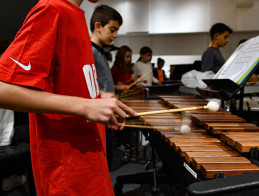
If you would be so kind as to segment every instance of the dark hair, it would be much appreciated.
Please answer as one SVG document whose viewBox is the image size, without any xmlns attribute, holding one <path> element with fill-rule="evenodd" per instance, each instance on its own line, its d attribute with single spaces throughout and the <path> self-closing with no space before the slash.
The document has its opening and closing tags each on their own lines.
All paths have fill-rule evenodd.
<svg viewBox="0 0 259 196">
<path fill-rule="evenodd" d="M 157 64 L 159 64 L 161 62 L 165 62 L 165 60 L 161 58 L 158 58 L 157 60 Z"/>
<path fill-rule="evenodd" d="M 231 28 L 226 25 L 222 23 L 217 23 L 215 24 L 211 27 L 210 32 L 211 39 L 213 39 L 213 38 L 216 33 L 221 34 L 222 34 L 226 31 L 227 31 L 231 34 L 233 31 Z"/>
<path fill-rule="evenodd" d="M 144 55 L 148 53 L 152 53 L 152 49 L 146 46 L 145 46 L 141 48 L 139 53 L 140 55 Z M 141 61 L 141 57 L 138 57 L 140 58 L 136 61 Z"/>
<path fill-rule="evenodd" d="M 130 61 L 128 64 L 125 64 L 125 56 L 126 52 L 132 52 L 131 48 L 127 47 L 129 46 L 124 45 L 119 48 L 115 57 L 115 60 L 114 65 L 118 67 L 119 71 L 122 73 L 128 72 L 132 74 L 133 73 L 132 64 Z"/>
<path fill-rule="evenodd" d="M 104 53 L 107 60 L 108 61 L 110 61 L 111 63 L 112 59 L 112 55 L 111 52 L 107 52 L 105 53 Z"/>
<path fill-rule="evenodd" d="M 4 53 L 7 48 L 9 47 L 10 43 L 10 41 L 5 38 L 0 36 L 0 55 Z"/>
<path fill-rule="evenodd" d="M 110 20 L 114 20 L 118 21 L 120 26 L 122 25 L 123 21 L 123 20 L 120 14 L 114 9 L 106 5 L 100 5 L 96 7 L 92 15 L 90 22 L 90 28 L 92 32 L 93 32 L 95 28 L 95 24 L 96 22 L 100 22 L 102 26 L 104 26 L 109 23 Z"/>
</svg>

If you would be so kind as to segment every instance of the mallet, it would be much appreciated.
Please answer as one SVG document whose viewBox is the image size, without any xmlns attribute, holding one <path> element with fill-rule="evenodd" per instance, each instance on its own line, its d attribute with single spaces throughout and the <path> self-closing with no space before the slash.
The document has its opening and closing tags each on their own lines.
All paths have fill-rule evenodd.
<svg viewBox="0 0 259 196">
<path fill-rule="evenodd" d="M 152 71 L 151 69 L 150 71 L 146 73 L 142 76 L 129 85 L 129 89 L 133 86 L 139 82 L 144 78 L 153 72 Z"/>
<path fill-rule="evenodd" d="M 179 128 L 170 127 L 169 125 L 169 127 L 165 126 L 152 126 L 138 125 L 134 125 L 124 124 L 121 126 L 126 127 L 134 128 L 149 129 L 158 129 L 162 130 L 175 131 L 179 131 L 181 133 L 186 133 L 190 132 L 190 127 L 187 125 L 183 125 Z"/>
<path fill-rule="evenodd" d="M 199 110 L 208 109 L 210 111 L 218 111 L 219 107 L 218 103 L 213 101 L 210 102 L 205 106 L 190 107 L 186 108 L 174 109 L 163 110 L 147 112 L 142 112 L 137 114 L 136 116 L 140 116 L 156 114 L 169 113 L 179 112 L 195 110 Z M 128 115 L 127 115 L 127 117 L 133 117 Z"/>
</svg>

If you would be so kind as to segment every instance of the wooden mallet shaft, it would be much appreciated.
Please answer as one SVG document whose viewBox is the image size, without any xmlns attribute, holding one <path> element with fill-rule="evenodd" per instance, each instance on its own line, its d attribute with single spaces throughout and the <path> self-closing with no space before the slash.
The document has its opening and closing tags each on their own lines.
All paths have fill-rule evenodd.
<svg viewBox="0 0 259 196">
<path fill-rule="evenodd" d="M 160 130 L 175 131 L 182 133 L 186 133 L 190 132 L 190 127 L 187 125 L 183 125 L 180 127 L 176 127 L 168 126 L 170 127 L 164 126 L 155 126 L 139 125 L 135 125 L 123 124 L 123 127 L 139 128 L 144 129 L 155 129 Z"/>
<path fill-rule="evenodd" d="M 141 80 L 153 72 L 152 71 L 151 69 L 150 71 L 146 73 L 141 77 L 139 78 L 129 85 L 129 89 L 137 83 L 141 81 Z"/>
<path fill-rule="evenodd" d="M 196 110 L 207 109 L 210 107 L 208 106 L 198 106 L 196 107 L 190 107 L 186 108 L 174 109 L 162 110 L 147 112 L 141 112 L 136 115 L 136 116 L 140 116 L 149 115 L 156 114 L 169 113 L 180 112 L 187 111 Z M 126 117 L 133 117 L 128 115 L 127 115 Z"/>
<path fill-rule="evenodd" d="M 121 126 L 125 127 L 136 128 L 151 129 L 155 129 L 166 130 L 174 130 L 174 128 L 173 127 L 159 126 L 152 126 L 138 125 L 134 125 L 124 124 Z"/>
</svg>

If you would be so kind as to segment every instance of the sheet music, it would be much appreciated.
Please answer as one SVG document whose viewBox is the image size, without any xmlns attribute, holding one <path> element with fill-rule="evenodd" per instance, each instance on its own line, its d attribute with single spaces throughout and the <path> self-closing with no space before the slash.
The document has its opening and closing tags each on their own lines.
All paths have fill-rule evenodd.
<svg viewBox="0 0 259 196">
<path fill-rule="evenodd" d="M 259 36 L 257 36 L 257 37 L 249 39 L 249 40 L 239 46 L 216 74 L 213 79 L 229 79 L 233 81 L 238 84 L 241 84 L 246 78 L 253 69 L 259 62 Z"/>
</svg>

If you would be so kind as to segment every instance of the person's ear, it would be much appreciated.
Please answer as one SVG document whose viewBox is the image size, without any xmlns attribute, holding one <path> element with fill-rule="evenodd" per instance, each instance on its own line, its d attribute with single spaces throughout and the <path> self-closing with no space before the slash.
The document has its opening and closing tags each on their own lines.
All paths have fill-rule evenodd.
<svg viewBox="0 0 259 196">
<path fill-rule="evenodd" d="M 95 30 L 99 32 L 101 30 L 102 24 L 100 22 L 96 22 L 95 25 Z"/>
<path fill-rule="evenodd" d="M 214 40 L 217 40 L 220 34 L 219 33 L 215 33 L 214 36 Z"/>
</svg>

